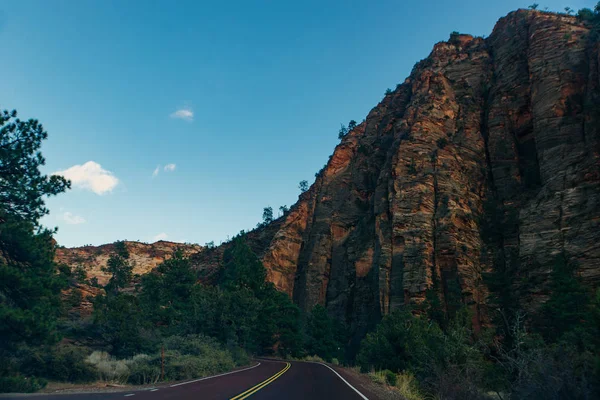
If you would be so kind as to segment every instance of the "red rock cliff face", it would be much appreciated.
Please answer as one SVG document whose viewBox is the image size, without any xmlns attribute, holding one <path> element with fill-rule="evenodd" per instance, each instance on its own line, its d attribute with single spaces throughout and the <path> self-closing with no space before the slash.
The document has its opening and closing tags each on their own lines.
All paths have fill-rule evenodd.
<svg viewBox="0 0 600 400">
<path fill-rule="evenodd" d="M 411 75 L 368 114 L 367 119 L 343 139 L 309 191 L 304 194 L 266 239 L 262 234 L 260 253 L 272 282 L 306 310 L 319 303 L 349 323 L 359 338 L 380 316 L 409 301 L 421 302 L 427 289 L 434 289 L 448 310 L 459 301 L 473 308 L 476 322 L 485 321 L 488 290 L 483 278 L 485 271 L 509 274 L 516 294 L 525 308 L 534 308 L 546 299 L 550 272 L 558 254 L 576 263 L 577 271 L 589 285 L 598 286 L 600 277 L 600 92 L 598 42 L 589 38 L 590 28 L 570 16 L 520 10 L 500 20 L 489 38 L 485 39 L 462 35 L 436 45 L 429 57 L 416 65 Z"/>
</svg>

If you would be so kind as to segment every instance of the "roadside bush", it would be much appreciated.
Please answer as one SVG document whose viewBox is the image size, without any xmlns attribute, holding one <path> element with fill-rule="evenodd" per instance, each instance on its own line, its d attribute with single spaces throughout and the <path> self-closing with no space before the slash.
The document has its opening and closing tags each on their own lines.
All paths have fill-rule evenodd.
<svg viewBox="0 0 600 400">
<path fill-rule="evenodd" d="M 240 347 L 238 346 L 233 346 L 227 351 L 229 351 L 236 366 L 244 366 L 249 364 L 250 362 L 250 357 L 246 351 Z"/>
<path fill-rule="evenodd" d="M 400 373 L 397 377 L 396 387 L 402 396 L 407 400 L 424 400 L 424 398 L 420 392 L 417 380 L 413 377 L 415 376 L 410 373 Z"/>
<path fill-rule="evenodd" d="M 311 355 L 313 356 L 306 356 L 301 360 L 306 361 L 319 362 L 323 363 L 326 361 L 320 357 L 316 355 Z"/>
<path fill-rule="evenodd" d="M 388 369 L 392 371 L 410 372 L 417 378 L 423 388 L 427 393 L 439 395 L 446 399 L 481 399 L 480 388 L 484 386 L 484 372 L 488 363 L 484 360 L 482 352 L 477 343 L 473 342 L 468 313 L 460 311 L 445 332 L 434 322 L 422 316 L 415 316 L 409 311 L 397 311 L 385 317 L 375 331 L 367 335 L 361 344 L 361 349 L 356 360 L 363 371 Z M 386 380 L 387 374 L 381 373 L 381 379 Z"/>
<path fill-rule="evenodd" d="M 384 385 L 386 381 L 385 380 L 385 376 L 383 372 L 381 371 L 371 371 L 373 372 L 369 372 L 368 375 L 371 379 L 372 381 L 381 385 Z"/>
<path fill-rule="evenodd" d="M 165 380 L 183 380 L 221 373 L 232 369 L 239 363 L 244 365 L 249 362 L 249 356 L 241 349 L 235 347 L 233 351 L 227 351 L 213 338 L 200 335 L 172 336 L 164 339 L 165 355 Z M 88 362 L 94 365 L 101 380 L 120 383 L 143 384 L 150 384 L 155 383 L 160 379 L 161 369 L 161 353 L 156 353 L 151 355 L 139 354 L 127 359 L 118 359 L 105 352 L 96 351 L 88 357 Z"/>
<path fill-rule="evenodd" d="M 44 356 L 44 367 L 45 371 L 42 375 L 50 379 L 61 381 L 77 383 L 96 381 L 97 375 L 97 371 L 94 365 L 87 361 L 88 349 L 71 345 L 65 346 L 58 346 Z"/>
<path fill-rule="evenodd" d="M 47 383 L 46 379 L 36 378 L 29 378 L 21 376 L 5 376 L 0 378 L 0 393 L 30 393 L 35 392 L 45 387 Z"/>
<path fill-rule="evenodd" d="M 140 385 L 145 384 L 154 384 L 160 379 L 161 369 L 161 360 L 159 356 L 150 356 L 142 354 L 133 357 L 129 365 L 129 372 L 128 383 Z"/>
<path fill-rule="evenodd" d="M 397 375 L 393 372 L 389 370 L 382 370 L 380 371 L 373 371 L 368 374 L 371 379 L 375 382 L 382 385 L 386 384 L 390 386 L 396 386 L 397 382 Z"/>
<path fill-rule="evenodd" d="M 234 368 L 236 364 L 230 352 L 224 349 L 216 339 L 200 335 L 189 335 L 184 337 L 178 336 L 171 336 L 165 340 L 165 348 L 170 354 L 169 367 L 172 371 L 173 376 L 168 379 L 185 379 L 202 376 L 209 374 L 222 372 Z M 186 376 L 182 378 L 176 376 Z"/>
<path fill-rule="evenodd" d="M 397 382 L 397 375 L 393 372 L 389 370 L 384 370 L 383 372 L 384 374 L 386 383 L 391 386 L 396 386 Z"/>
<path fill-rule="evenodd" d="M 375 331 L 367 335 L 361 344 L 360 351 L 357 357 L 357 362 L 364 373 L 373 369 L 378 370 L 389 369 L 393 371 L 415 370 L 421 367 L 423 358 L 430 360 L 443 351 L 444 337 L 443 333 L 437 324 L 431 323 L 424 318 L 415 317 L 408 311 L 397 311 L 383 318 L 383 319 Z"/>
<path fill-rule="evenodd" d="M 221 344 L 214 338 L 202 335 L 188 335 L 186 336 L 171 336 L 165 339 L 164 342 L 165 349 L 169 350 L 173 350 L 183 354 L 198 356 L 207 355 L 216 350 L 221 350 Z"/>
<path fill-rule="evenodd" d="M 598 359 L 593 353 L 579 350 L 573 346 L 568 344 L 546 345 L 526 335 L 522 335 L 514 347 L 508 350 L 500 350 L 499 361 L 498 365 L 504 376 L 508 378 L 504 385 L 504 390 L 511 394 L 511 398 L 582 399 L 596 398 L 598 394 L 598 376 L 596 371 Z"/>
<path fill-rule="evenodd" d="M 201 357 L 190 355 L 184 355 L 174 352 L 165 353 L 165 378 L 168 380 L 182 380 L 202 377 L 209 375 L 216 374 L 230 370 L 235 367 L 233 360 L 227 353 L 218 357 Z"/>
<path fill-rule="evenodd" d="M 97 368 L 97 377 L 103 381 L 119 383 L 125 383 L 129 379 L 130 371 L 127 360 L 119 360 L 105 352 L 95 351 L 88 357 L 88 361 Z"/>
</svg>

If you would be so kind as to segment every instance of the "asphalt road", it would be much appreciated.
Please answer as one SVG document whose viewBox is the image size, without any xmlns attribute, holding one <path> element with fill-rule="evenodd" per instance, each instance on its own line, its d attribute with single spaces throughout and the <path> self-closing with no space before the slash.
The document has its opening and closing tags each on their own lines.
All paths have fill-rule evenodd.
<svg viewBox="0 0 600 400">
<path fill-rule="evenodd" d="M 171 385 L 158 385 L 154 387 L 136 391 L 111 393 L 59 394 L 28 396 L 18 397 L 23 398 L 58 400 L 172 400 L 178 399 L 187 400 L 245 400 L 289 399 L 332 400 L 340 399 L 355 400 L 364 400 L 368 398 L 361 393 L 349 382 L 325 365 L 315 363 L 299 362 L 287 362 L 268 360 L 258 360 L 259 365 L 218 376 L 189 381 Z"/>
</svg>

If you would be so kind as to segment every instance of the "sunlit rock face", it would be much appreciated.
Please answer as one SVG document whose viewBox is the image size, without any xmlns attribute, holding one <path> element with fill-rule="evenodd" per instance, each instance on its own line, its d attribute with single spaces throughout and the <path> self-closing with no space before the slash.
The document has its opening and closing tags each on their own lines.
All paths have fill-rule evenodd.
<svg viewBox="0 0 600 400">
<path fill-rule="evenodd" d="M 114 254 L 114 244 L 107 244 L 99 246 L 86 246 L 71 248 L 60 247 L 56 249 L 55 260 L 60 264 L 65 264 L 71 267 L 72 270 L 81 266 L 85 270 L 88 279 L 95 277 L 100 285 L 105 285 L 110 278 L 110 274 L 102 270 L 107 266 L 107 262 L 110 256 Z M 133 266 L 133 273 L 137 275 L 142 275 L 149 272 L 166 259 L 169 259 L 173 254 L 175 250 L 181 250 L 185 256 L 189 256 L 203 250 L 202 246 L 195 244 L 186 244 L 164 241 L 161 240 L 151 244 L 132 241 L 125 241 L 125 245 L 130 255 L 129 260 Z"/>
</svg>

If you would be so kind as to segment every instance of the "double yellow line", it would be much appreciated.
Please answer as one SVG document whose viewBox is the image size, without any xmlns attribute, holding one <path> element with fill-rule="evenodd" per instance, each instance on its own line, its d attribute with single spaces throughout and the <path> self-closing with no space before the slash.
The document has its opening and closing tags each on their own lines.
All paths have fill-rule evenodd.
<svg viewBox="0 0 600 400">
<path fill-rule="evenodd" d="M 230 399 L 231 400 L 243 400 L 249 397 L 268 385 L 274 381 L 282 375 L 291 367 L 291 363 L 286 363 L 286 366 L 280 371 L 271 377 L 253 387 L 242 393 Z"/>
</svg>

